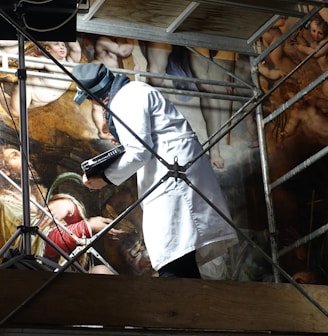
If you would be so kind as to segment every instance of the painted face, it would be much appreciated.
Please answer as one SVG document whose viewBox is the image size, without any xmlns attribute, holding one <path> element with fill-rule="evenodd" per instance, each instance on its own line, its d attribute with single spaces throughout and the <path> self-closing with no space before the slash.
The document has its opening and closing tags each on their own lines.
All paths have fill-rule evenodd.
<svg viewBox="0 0 328 336">
<path fill-rule="evenodd" d="M 21 169 L 22 165 L 21 163 L 22 159 L 20 151 L 16 149 L 12 148 L 4 148 L 3 151 L 3 159 L 5 162 L 5 169 L 7 174 L 18 184 L 21 180 Z M 34 182 L 38 183 L 39 179 L 39 177 L 35 169 L 29 163 L 29 176 L 30 182 Z"/>
<path fill-rule="evenodd" d="M 21 167 L 21 156 L 20 151 L 17 150 L 13 148 L 5 148 L 3 152 L 4 158 L 7 163 L 7 165 L 15 171 L 17 172 L 20 171 Z"/>
<path fill-rule="evenodd" d="M 321 24 L 320 26 L 317 22 L 313 21 L 312 21 L 310 25 L 310 31 L 311 37 L 312 37 L 314 41 L 319 42 L 325 37 L 324 34 L 323 29 Z"/>
<path fill-rule="evenodd" d="M 67 56 L 67 48 L 64 42 L 58 41 L 54 42 L 51 42 L 47 45 L 46 50 L 54 57 L 58 60 L 65 60 Z"/>
</svg>

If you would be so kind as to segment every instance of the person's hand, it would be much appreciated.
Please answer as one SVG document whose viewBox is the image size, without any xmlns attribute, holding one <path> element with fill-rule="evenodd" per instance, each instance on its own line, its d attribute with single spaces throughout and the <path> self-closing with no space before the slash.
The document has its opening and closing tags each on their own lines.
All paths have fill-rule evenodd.
<svg viewBox="0 0 328 336">
<path fill-rule="evenodd" d="M 103 179 L 102 177 L 96 176 L 88 178 L 88 177 L 84 174 L 82 178 L 84 185 L 91 190 L 97 190 L 101 189 L 107 185 L 107 184 Z"/>
<path fill-rule="evenodd" d="M 105 217 L 99 216 L 95 216 L 97 217 L 92 217 L 88 219 L 88 222 L 90 226 L 93 233 L 96 233 L 102 230 L 103 229 L 113 221 L 112 219 Z M 112 229 L 108 231 L 108 233 L 111 237 L 111 238 L 115 240 L 118 239 L 120 234 L 124 233 L 124 231 L 119 229 L 112 228 Z"/>
<path fill-rule="evenodd" d="M 69 199 L 55 199 L 57 200 L 50 201 L 45 209 L 46 211 L 50 212 L 55 219 L 60 221 L 70 214 L 70 217 L 73 213 L 75 208 L 75 205 L 73 201 Z M 39 228 L 42 229 L 46 227 L 47 226 L 54 225 L 54 221 L 52 217 L 48 217 L 46 214 L 42 219 L 39 224 Z"/>
</svg>

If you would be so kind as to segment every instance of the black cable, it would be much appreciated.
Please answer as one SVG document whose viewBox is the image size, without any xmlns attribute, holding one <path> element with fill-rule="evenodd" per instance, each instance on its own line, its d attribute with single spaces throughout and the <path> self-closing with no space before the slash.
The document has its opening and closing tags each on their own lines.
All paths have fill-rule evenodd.
<svg viewBox="0 0 328 336">
<path fill-rule="evenodd" d="M 79 6 L 82 2 L 82 0 L 79 0 L 79 1 L 76 8 L 72 14 L 68 16 L 66 20 L 65 20 L 61 23 L 53 27 L 49 28 L 42 29 L 38 28 L 35 28 L 28 25 L 25 16 L 25 14 L 22 15 L 22 20 L 26 28 L 32 31 L 39 32 L 41 33 L 54 31 L 62 27 L 66 24 L 73 18 L 77 15 Z M 34 4 L 38 4 L 40 3 L 36 2 L 25 0 L 21 0 L 20 3 L 23 2 L 25 2 Z M 48 3 L 53 1 L 55 0 L 46 0 L 41 4 L 46 3 Z"/>
</svg>

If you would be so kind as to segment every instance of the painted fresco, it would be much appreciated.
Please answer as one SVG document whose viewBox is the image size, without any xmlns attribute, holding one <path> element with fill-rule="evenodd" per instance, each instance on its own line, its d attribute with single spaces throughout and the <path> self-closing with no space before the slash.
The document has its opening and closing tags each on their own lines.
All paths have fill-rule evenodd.
<svg viewBox="0 0 328 336">
<path fill-rule="evenodd" d="M 328 143 L 327 122 L 327 104 L 326 81 L 312 89 L 307 89 L 304 95 L 265 127 L 271 181 L 274 182 L 289 171 L 326 147 Z M 326 72 L 327 47 L 323 47 L 319 52 L 314 52 L 315 48 L 322 46 L 327 42 L 327 17 L 325 11 L 321 11 L 270 54 L 259 67 L 261 87 L 266 93 L 312 53 L 312 57 L 295 71 L 263 104 L 264 115 L 268 116 L 282 104 L 295 96 L 312 82 Z M 327 157 L 316 159 L 312 165 L 310 160 L 306 167 L 279 186 L 273 189 L 273 198 L 279 247 L 284 248 L 294 243 L 312 232 L 316 232 L 327 223 L 327 176 L 326 172 Z M 302 244 L 280 258 L 281 265 L 300 283 L 327 283 L 327 236 L 324 230 L 316 238 Z M 276 25 L 263 35 L 261 42 L 264 48 L 271 46 L 295 20 L 289 18 L 277 21 Z"/>
<path fill-rule="evenodd" d="M 219 133 L 220 141 L 208 140 L 210 136 L 231 123 L 231 116 L 243 106 L 243 102 L 198 95 L 183 95 L 180 90 L 239 96 L 249 99 L 254 95 L 249 57 L 228 52 L 199 49 L 194 53 L 187 48 L 152 42 L 129 40 L 117 37 L 80 34 L 77 42 L 65 44 L 67 51 L 54 55 L 62 47 L 60 42 L 42 44 L 61 62 L 101 62 L 110 68 L 225 82 L 222 86 L 200 81 L 181 81 L 163 76 L 141 77 L 152 85 L 167 89 L 166 95 L 181 111 L 190 122 L 204 146 L 215 142 L 207 154 L 218 177 L 232 214 L 234 224 L 241 231 L 240 244 L 222 259 L 215 260 L 202 271 L 204 278 L 244 281 L 273 281 L 271 264 L 242 236 L 248 236 L 270 255 L 270 236 L 268 228 L 256 125 L 253 111 L 228 132 Z M 111 147 L 101 128 L 100 114 L 89 100 L 79 106 L 73 102 L 76 86 L 71 80 L 29 76 L 26 83 L 30 158 L 34 171 L 31 190 L 33 196 L 43 207 L 47 200 L 59 194 L 69 195 L 82 207 L 86 218 L 101 216 L 113 219 L 137 200 L 135 180 L 134 176 L 119 187 L 109 186 L 100 191 L 90 191 L 81 184 L 81 162 Z M 327 145 L 325 84 L 309 93 L 265 128 L 271 181 L 273 181 L 302 161 Z M 322 159 L 273 192 L 279 247 L 284 247 L 325 224 L 327 217 L 326 159 Z M 143 276 L 157 276 L 151 268 L 143 241 L 141 223 L 142 211 L 139 205 L 114 228 L 120 230 L 119 239 L 108 233 L 96 242 L 95 248 L 109 266 L 119 273 Z M 297 281 L 307 283 L 327 283 L 326 255 L 327 251 L 326 234 L 293 250 L 281 259 L 281 264 Z M 265 93 L 306 57 L 299 44 L 311 46 L 310 26 L 301 29 L 258 66 L 261 89 Z M 1 84 L 1 145 L 19 149 L 19 127 L 20 101 L 17 78 L 14 74 L 5 71 L 0 74 Z M 263 113 L 268 115 L 325 71 L 324 56 L 310 60 L 267 99 L 263 102 Z M 19 191 L 1 175 L 1 227 L 11 227 L 1 231 L 0 242 L 2 246 L 15 232 L 20 222 L 10 221 L 10 216 L 22 210 Z M 263 50 L 276 41 L 294 20 L 281 21 L 263 36 L 260 45 Z M 63 75 L 59 68 L 27 60 L 26 69 L 40 73 Z M 93 272 L 103 272 L 103 261 L 90 252 L 88 261 L 83 260 L 83 267 Z M 13 41 L 1 41 L 1 52 L 17 54 L 17 43 Z M 24 54 L 44 59 L 38 48 L 27 42 Z M 19 174 L 9 174 L 4 158 L 1 169 L 15 181 L 19 182 Z M 43 244 L 37 236 L 32 247 L 42 254 Z M 232 85 L 240 78 L 250 86 L 239 87 Z M 31 209 L 37 223 L 40 210 L 34 205 Z M 9 60 L 8 69 L 17 69 L 17 61 Z M 2 57 L 2 67 L 7 65 Z"/>
</svg>

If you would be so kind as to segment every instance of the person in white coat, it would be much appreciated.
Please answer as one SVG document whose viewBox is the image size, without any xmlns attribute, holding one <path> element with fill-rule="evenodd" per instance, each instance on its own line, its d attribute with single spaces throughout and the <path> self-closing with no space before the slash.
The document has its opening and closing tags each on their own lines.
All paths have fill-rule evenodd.
<svg viewBox="0 0 328 336">
<path fill-rule="evenodd" d="M 87 98 L 91 99 L 90 92 L 107 105 L 107 113 L 108 131 L 112 136 L 113 143 L 124 145 L 125 153 L 107 168 L 101 176 L 88 178 L 83 176 L 85 185 L 91 189 L 102 189 L 108 182 L 119 185 L 136 173 L 139 197 L 143 197 L 154 185 L 159 184 L 142 202 L 143 214 L 143 231 L 145 243 L 153 267 L 161 277 L 179 277 L 200 278 L 199 266 L 227 252 L 228 248 L 237 243 L 237 235 L 231 224 L 231 217 L 221 189 L 207 156 L 203 155 L 184 171 L 180 169 L 198 155 L 203 149 L 187 121 L 174 105 L 169 101 L 155 88 L 143 82 L 131 81 L 124 75 L 114 75 L 102 64 L 88 64 L 75 65 L 72 73 L 83 88 L 79 88 L 74 99 L 79 105 Z M 214 209 L 201 195 L 214 204 Z M 174 171 L 174 163 L 181 167 Z M 169 169 L 163 162 L 170 164 Z M 189 180 L 194 188 L 188 185 Z M 168 172 L 173 173 L 166 178 Z"/>
</svg>

